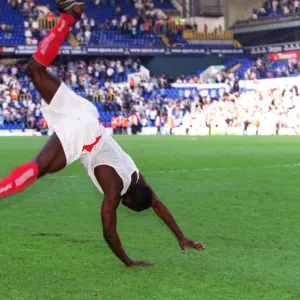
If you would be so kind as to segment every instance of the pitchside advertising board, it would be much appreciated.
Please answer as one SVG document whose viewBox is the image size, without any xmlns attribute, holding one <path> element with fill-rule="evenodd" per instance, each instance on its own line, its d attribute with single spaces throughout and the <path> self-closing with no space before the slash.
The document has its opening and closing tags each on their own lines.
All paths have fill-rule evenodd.
<svg viewBox="0 0 300 300">
<path fill-rule="evenodd" d="M 300 76 L 295 76 L 293 77 L 274 78 L 268 79 L 263 79 L 255 81 L 251 80 L 246 80 L 241 83 L 243 87 L 242 87 L 244 91 L 250 91 L 257 90 L 268 89 L 276 87 L 284 87 L 291 88 L 296 85 L 298 86 L 300 82 Z M 190 90 L 191 96 L 195 90 L 203 97 L 205 96 L 209 96 L 212 98 L 218 98 L 223 96 L 225 92 L 229 93 L 232 87 L 227 84 L 178 84 L 174 83 L 176 84 L 172 84 L 172 87 L 177 89 L 182 92 L 182 96 L 186 95 L 185 94 L 186 90 Z"/>
<path fill-rule="evenodd" d="M 269 54 L 269 59 L 272 60 L 284 60 L 295 59 L 299 59 L 300 57 L 300 51 L 293 51 L 291 52 L 275 53 L 273 53 Z"/>
<path fill-rule="evenodd" d="M 15 53 L 15 47 L 4 47 L 0 46 L 0 54 L 11 54 Z"/>
<path fill-rule="evenodd" d="M 232 128 L 228 127 L 222 127 L 212 128 L 211 135 L 243 135 L 244 128 L 245 127 L 241 126 Z M 24 132 L 21 130 L 0 130 L 0 137 L 35 136 L 42 136 L 40 132 L 37 132 L 33 130 L 27 130 Z M 209 129 L 204 127 L 200 128 L 195 128 L 191 127 L 189 131 L 189 136 L 205 136 L 209 135 Z M 260 126 L 258 134 L 261 135 L 275 135 L 276 131 L 275 126 Z M 154 127 L 144 127 L 137 135 L 156 135 L 158 130 Z M 296 135 L 294 128 L 281 128 L 279 132 L 280 135 Z M 172 132 L 173 135 L 180 135 L 178 136 L 186 135 L 186 129 L 182 126 L 173 129 Z M 251 124 L 247 130 L 247 135 L 256 135 L 257 128 Z M 161 135 L 170 135 L 170 130 L 167 125 L 161 128 Z M 113 136 L 113 132 L 111 128 L 106 128 L 107 133 Z M 127 134 L 131 135 L 131 128 L 128 128 Z M 49 136 L 54 132 L 49 130 L 48 134 Z"/>
<path fill-rule="evenodd" d="M 218 55 L 243 54 L 244 50 L 241 48 L 225 49 L 227 48 L 204 48 L 200 46 L 198 47 L 190 47 L 190 46 L 179 48 L 143 47 L 92 47 L 80 46 L 76 47 L 68 46 L 63 46 L 60 50 L 60 55 L 87 55 L 91 56 L 95 55 L 116 56 L 156 56 L 160 55 L 164 56 L 181 55 L 194 55 L 198 56 L 215 54 Z M 10 54 L 23 55 L 30 55 L 34 54 L 37 49 L 37 46 L 0 46 L 0 54 L 6 55 Z"/>
<path fill-rule="evenodd" d="M 268 55 L 268 57 L 272 60 L 285 60 L 295 58 L 300 58 L 300 42 L 296 42 L 294 43 L 280 44 L 274 45 L 262 46 L 245 48 L 245 53 L 256 56 L 264 55 Z"/>
</svg>

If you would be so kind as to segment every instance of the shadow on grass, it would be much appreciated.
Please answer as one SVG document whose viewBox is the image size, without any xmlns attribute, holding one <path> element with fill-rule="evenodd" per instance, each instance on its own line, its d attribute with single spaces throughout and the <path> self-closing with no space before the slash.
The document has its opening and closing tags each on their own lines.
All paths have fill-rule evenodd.
<svg viewBox="0 0 300 300">
<path fill-rule="evenodd" d="M 31 236 L 35 236 L 48 237 L 57 237 L 62 236 L 62 234 L 56 233 L 32 233 Z"/>
</svg>

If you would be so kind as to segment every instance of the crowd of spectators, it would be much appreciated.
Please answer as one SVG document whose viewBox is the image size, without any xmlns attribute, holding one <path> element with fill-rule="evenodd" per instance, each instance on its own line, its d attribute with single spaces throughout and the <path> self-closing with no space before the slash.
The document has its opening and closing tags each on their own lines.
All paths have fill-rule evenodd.
<svg viewBox="0 0 300 300">
<path fill-rule="evenodd" d="M 162 10 L 155 8 L 154 1 L 152 0 L 131 0 L 134 6 L 139 18 L 144 20 L 148 26 L 152 27 L 154 31 L 158 34 L 162 34 L 166 36 L 172 45 L 178 41 L 177 36 L 181 37 L 185 28 L 185 20 L 179 17 L 174 17 L 165 14 Z M 190 26 L 188 29 L 196 29 Z"/>
<path fill-rule="evenodd" d="M 76 39 L 80 43 L 98 45 L 98 33 L 93 35 L 94 29 L 100 29 L 106 31 L 114 31 L 119 34 L 130 34 L 133 39 L 145 34 L 152 38 L 156 34 L 165 36 L 170 45 L 174 45 L 187 44 L 183 37 L 183 33 L 185 29 L 189 29 L 198 30 L 197 23 L 191 24 L 185 23 L 185 20 L 179 17 L 172 17 L 167 15 L 160 9 L 155 8 L 154 0 L 132 0 L 130 1 L 135 9 L 136 14 L 131 14 L 123 10 L 119 0 L 87 0 L 87 2 L 92 2 L 95 6 L 95 10 L 101 10 L 101 5 L 109 4 L 114 8 L 115 12 L 113 19 L 107 19 L 99 24 L 99 20 L 93 18 L 89 18 L 87 14 L 83 13 L 82 18 L 76 22 L 72 30 Z M 24 23 L 24 33 L 26 45 L 37 45 L 43 36 L 47 35 L 48 29 L 39 22 L 40 18 L 45 18 L 50 24 L 56 18 L 55 11 L 51 11 L 50 5 L 44 6 L 37 6 L 34 0 L 5 0 L 15 9 L 21 10 L 25 18 Z M 13 26 L 8 26 L 3 24 L 0 28 L 7 36 L 11 36 L 14 30 Z M 222 31 L 222 26 L 216 26 L 213 31 Z M 204 32 L 208 31 L 207 25 L 204 25 Z"/>
<path fill-rule="evenodd" d="M 121 34 L 125 34 L 130 33 L 133 38 L 140 34 L 149 34 L 151 30 L 154 26 L 159 17 L 159 14 L 155 8 L 153 0 L 130 0 L 131 4 L 135 10 L 136 14 L 129 14 L 123 11 L 120 5 L 120 1 L 110 0 L 112 1 L 102 0 L 92 0 L 97 9 L 101 9 L 101 5 L 109 4 L 113 6 L 115 10 L 115 14 L 114 18 L 110 20 L 108 19 L 100 26 L 104 30 L 114 30 Z"/>
<path fill-rule="evenodd" d="M 234 88 L 235 83 L 240 81 L 242 79 L 241 78 L 239 74 L 230 73 L 226 73 L 225 71 L 221 71 L 216 74 L 212 76 L 200 74 L 199 75 L 189 76 L 182 75 L 178 77 L 177 78 L 174 82 L 178 84 L 209 84 L 220 83 L 224 83 Z"/>
<path fill-rule="evenodd" d="M 274 133 L 278 133 L 279 129 L 288 127 L 293 129 L 298 132 L 300 124 L 300 101 L 298 92 L 298 88 L 294 86 L 289 88 L 285 87 L 270 89 L 265 89 L 253 91 L 247 91 L 243 93 L 226 93 L 218 99 L 214 99 L 208 104 L 204 98 L 197 105 L 197 101 L 193 104 L 195 108 L 191 112 L 191 121 L 195 122 L 195 126 L 202 127 L 216 128 L 217 127 L 221 128 L 232 127 L 242 128 L 246 135 L 248 126 L 253 125 L 258 132 L 259 127 L 264 127 L 269 129 L 274 129 Z"/>
<path fill-rule="evenodd" d="M 105 30 L 114 30 L 121 34 L 130 33 L 133 38 L 137 37 L 138 34 L 149 34 L 152 28 L 153 29 L 157 19 L 158 19 L 158 13 L 154 8 L 154 4 L 152 0 L 132 0 L 131 3 L 135 9 L 136 13 L 135 15 L 130 15 L 123 12 L 121 6 L 116 2 L 111 4 L 115 6 L 115 17 L 111 20 L 106 20 L 102 27 Z M 98 0 L 94 1 L 100 4 L 103 3 Z"/>
<path fill-rule="evenodd" d="M 138 34 L 149 34 L 150 32 L 151 27 L 149 22 L 145 21 L 141 16 L 132 16 L 124 14 L 122 14 L 119 6 L 117 7 L 116 8 L 116 12 L 120 9 L 120 13 L 116 13 L 116 16 L 116 17 L 111 20 L 106 20 L 104 24 L 102 24 L 102 29 L 105 30 L 113 30 L 119 33 L 120 34 L 125 34 L 130 33 L 133 38 L 137 37 Z M 118 14 L 120 14 L 120 16 L 118 19 Z"/>
<path fill-rule="evenodd" d="M 53 20 L 55 16 L 53 12 L 52 13 L 49 4 L 43 9 L 38 9 L 37 5 L 36 5 L 34 0 L 7 0 L 9 4 L 11 4 L 13 8 L 21 10 L 25 18 L 24 23 L 24 33 L 25 37 L 26 45 L 37 45 L 40 39 L 48 33 L 44 28 L 40 28 L 40 25 L 38 19 L 44 17 L 49 21 Z"/>
<path fill-rule="evenodd" d="M 149 34 L 152 27 L 150 19 L 144 18 L 144 11 L 149 17 L 149 10 L 145 11 L 145 7 L 149 7 L 144 5 L 142 11 L 138 10 L 137 14 L 132 16 L 123 12 L 121 6 L 119 5 L 119 1 L 97 0 L 89 0 L 95 5 L 95 9 L 101 9 L 101 5 L 109 4 L 113 6 L 115 10 L 115 16 L 112 20 L 108 19 L 102 24 L 97 24 L 95 18 L 89 18 L 84 12 L 80 20 L 77 21 L 74 26 L 73 32 L 78 42 L 88 44 L 91 40 L 93 31 L 97 28 L 104 30 L 113 30 L 121 34 L 125 34 L 130 33 L 132 37 L 137 37 L 138 34 Z M 21 10 L 23 13 L 25 18 L 24 25 L 24 33 L 27 45 L 36 45 L 47 32 L 44 28 L 39 28 L 40 25 L 37 19 L 44 17 L 49 21 L 53 20 L 55 16 L 51 10 L 49 4 L 46 8 L 38 9 L 38 8 L 33 0 L 7 0 L 9 4 L 11 4 L 13 8 Z M 6 27 L 1 29 L 9 34 L 12 29 Z M 96 39 L 92 43 L 97 44 Z M 151 10 L 150 15 L 153 13 Z"/>
<path fill-rule="evenodd" d="M 189 76 L 187 77 L 183 75 L 179 76 L 174 82 L 180 84 L 205 84 L 222 83 L 226 84 L 231 87 L 231 90 L 235 92 L 239 92 L 243 87 L 245 80 L 249 80 L 256 81 L 260 79 L 276 78 L 298 76 L 300 73 L 300 61 L 296 58 L 292 58 L 287 60 L 281 61 L 273 61 L 266 59 L 263 57 L 259 57 L 255 60 L 251 60 L 247 59 L 243 60 L 240 60 L 240 67 L 236 71 L 232 72 L 226 72 L 226 70 L 222 70 L 211 76 L 201 73 L 197 75 Z"/>
<path fill-rule="evenodd" d="M 30 87 L 32 87 L 28 79 L 24 78 L 23 83 L 20 79 L 21 73 L 23 73 L 24 66 L 21 64 L 7 66 L 0 63 L 0 129 L 5 125 L 20 124 L 23 128 L 38 129 L 39 127 L 41 102 L 40 99 L 34 99 L 30 92 Z"/>
<path fill-rule="evenodd" d="M 49 70 L 65 82 L 68 86 L 83 96 L 94 102 L 94 95 L 101 95 L 101 110 L 108 112 L 113 111 L 115 116 L 128 117 L 134 112 L 138 119 L 139 127 L 157 126 L 157 120 L 159 116 L 159 125 L 171 128 L 182 125 L 187 129 L 241 127 L 247 134 L 247 128 L 251 124 L 257 128 L 266 124 L 275 128 L 286 127 L 293 128 L 297 131 L 300 125 L 300 101 L 297 87 L 284 87 L 239 93 L 230 87 L 223 93 L 213 97 L 204 94 L 196 89 L 188 90 L 175 97 L 171 97 L 163 91 L 170 88 L 170 84 L 173 80 L 164 76 L 147 78 L 143 76 L 140 81 L 128 84 L 114 84 L 109 80 L 111 69 L 117 72 L 139 68 L 140 62 L 129 58 L 124 61 L 116 60 L 73 61 L 62 66 L 52 65 Z M 31 92 L 35 89 L 25 73 L 25 64 L 6 65 L 0 64 L 0 126 L 11 124 L 22 124 L 22 128 L 41 129 L 41 100 L 39 95 Z M 105 80 L 100 85 L 101 78 Z M 109 121 L 106 125 L 110 126 Z"/>
<path fill-rule="evenodd" d="M 101 101 L 103 101 L 103 109 L 108 111 L 112 109 L 116 111 L 121 108 L 120 104 L 126 107 L 126 103 L 119 100 L 127 95 L 136 95 L 143 92 L 138 90 L 141 88 L 133 82 L 130 89 L 122 89 L 118 88 L 117 83 L 127 81 L 127 75 L 140 69 L 141 64 L 139 59 L 128 58 L 124 60 L 118 59 L 111 59 L 109 60 L 103 59 L 88 61 L 79 60 L 70 61 L 65 64 L 54 64 L 49 67 L 49 71 L 66 83 L 71 88 L 81 95 L 93 101 L 94 95 L 101 95 Z M 12 124 L 24 124 L 24 128 L 34 128 L 38 127 L 40 116 L 40 98 L 26 74 L 26 63 L 18 63 L 9 65 L 0 64 L 0 126 Z M 20 112 L 22 117 L 20 119 Z"/>
<path fill-rule="evenodd" d="M 13 25 L 8 25 L 3 23 L 3 24 L 0 25 L 0 33 L 3 33 L 4 34 L 4 38 L 7 39 L 11 39 L 13 34 L 14 34 L 15 28 Z"/>
<path fill-rule="evenodd" d="M 141 63 L 139 59 L 126 58 L 125 60 L 115 59 L 106 60 L 102 59 L 89 61 L 77 60 L 58 65 L 54 64 L 49 67 L 49 71 L 66 83 L 71 88 L 84 97 L 92 101 L 101 101 L 101 109 L 107 112 L 112 110 L 116 114 L 129 116 L 132 111 L 136 111 L 141 124 L 144 126 L 153 125 L 154 112 L 159 106 L 162 110 L 162 104 L 167 101 L 163 96 L 159 96 L 154 100 L 146 100 L 147 96 L 153 95 L 156 90 L 170 88 L 170 84 L 172 80 L 163 75 L 158 77 L 150 77 L 152 78 L 141 77 L 139 81 L 135 81 L 132 77 L 129 84 L 118 84 L 118 78 L 122 82 L 127 81 L 125 74 L 140 70 Z M 0 64 L 0 126 L 15 124 L 22 124 L 23 128 L 38 129 L 40 126 L 41 114 L 40 110 L 41 106 L 41 99 L 26 74 L 26 64 L 20 63 L 10 65 Z M 149 104 L 150 110 L 141 110 L 141 102 L 143 108 Z"/>
<path fill-rule="evenodd" d="M 79 43 L 82 43 L 89 44 L 89 43 L 91 39 L 92 33 L 97 27 L 96 22 L 94 18 L 88 18 L 86 14 L 84 13 L 83 12 L 81 19 L 77 21 L 76 22 L 74 26 L 73 31 L 75 35 L 76 39 Z"/>
<path fill-rule="evenodd" d="M 300 1 L 298 0 L 266 0 L 261 7 L 257 9 L 253 9 L 253 13 L 252 16 L 255 20 L 256 19 L 260 17 L 273 16 L 283 15 L 287 14 L 300 12 Z"/>
<path fill-rule="evenodd" d="M 44 6 L 40 8 L 36 5 L 34 0 L 6 0 L 11 4 L 13 8 L 21 10 L 25 17 L 24 24 L 24 33 L 26 40 L 26 45 L 37 45 L 40 40 L 47 34 L 48 30 L 47 28 L 40 28 L 39 18 L 44 18 L 51 24 L 58 12 L 51 11 L 50 5 Z M 96 21 L 92 18 L 88 18 L 86 14 L 82 13 L 82 18 L 75 23 L 74 28 L 74 33 L 76 38 L 79 43 L 84 43 L 89 44 L 93 30 L 96 28 Z M 92 0 L 96 3 L 97 3 L 97 0 Z M 104 2 L 102 0 L 99 4 Z"/>
<path fill-rule="evenodd" d="M 299 62 L 297 58 L 292 58 L 285 61 L 274 61 L 268 60 L 263 57 L 258 57 L 252 64 L 250 67 L 245 70 L 243 74 L 240 74 L 240 77 L 246 80 L 253 80 L 260 79 L 273 78 L 286 77 L 295 76 L 299 74 L 300 68 Z"/>
<path fill-rule="evenodd" d="M 66 65 L 54 65 L 50 67 L 50 71 L 67 83 L 73 89 L 81 91 L 85 97 L 91 97 L 96 94 L 100 94 L 102 88 L 107 90 L 113 86 L 114 84 L 127 81 L 127 74 L 139 71 L 141 64 L 139 59 L 126 58 L 128 59 L 101 59 L 89 61 L 80 60 L 68 62 Z"/>
<path fill-rule="evenodd" d="M 291 128 L 296 134 L 300 134 L 300 101 L 298 92 L 298 88 L 295 86 L 289 88 L 285 87 L 252 91 L 247 91 L 243 93 L 236 93 L 230 92 L 214 98 L 205 96 L 201 96 L 201 92 L 193 91 L 189 91 L 182 96 L 175 99 L 165 98 L 161 96 L 148 99 L 139 98 L 134 101 L 131 108 L 137 115 L 140 127 L 154 126 L 158 127 L 157 120 L 159 116 L 159 127 L 166 127 L 168 131 L 179 126 L 183 126 L 187 133 L 193 130 L 196 134 L 203 129 L 209 129 L 209 132 L 217 128 L 225 131 L 229 128 L 237 128 L 241 133 L 248 134 L 249 127 L 252 127 L 252 133 L 257 133 L 261 130 L 265 130 L 274 134 L 278 134 L 281 128 Z"/>
</svg>

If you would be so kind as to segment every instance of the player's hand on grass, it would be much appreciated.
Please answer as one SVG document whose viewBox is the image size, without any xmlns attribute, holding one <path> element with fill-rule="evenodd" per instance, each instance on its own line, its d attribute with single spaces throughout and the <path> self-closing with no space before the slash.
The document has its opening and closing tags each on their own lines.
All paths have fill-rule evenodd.
<svg viewBox="0 0 300 300">
<path fill-rule="evenodd" d="M 127 267 L 151 267 L 152 265 L 151 263 L 142 261 L 135 261 L 131 260 L 129 264 L 127 264 Z"/>
<path fill-rule="evenodd" d="M 182 250 L 182 252 L 185 252 L 185 248 L 189 247 L 194 248 L 198 250 L 204 250 L 205 248 L 206 247 L 202 244 L 198 242 L 194 242 L 194 241 L 189 239 L 185 237 L 181 240 L 179 240 L 179 245 Z"/>
</svg>

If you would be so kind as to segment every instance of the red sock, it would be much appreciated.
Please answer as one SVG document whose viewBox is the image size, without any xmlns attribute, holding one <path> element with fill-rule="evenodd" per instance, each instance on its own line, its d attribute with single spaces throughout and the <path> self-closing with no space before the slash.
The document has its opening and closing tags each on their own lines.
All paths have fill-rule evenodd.
<svg viewBox="0 0 300 300">
<path fill-rule="evenodd" d="M 39 172 L 37 164 L 33 161 L 18 167 L 11 172 L 8 176 L 0 181 L 0 199 L 10 195 L 14 194 L 23 190 L 29 185 L 33 183 L 37 178 Z"/>
<path fill-rule="evenodd" d="M 40 43 L 38 49 L 34 55 L 33 55 L 36 60 L 40 63 L 46 67 L 48 67 L 51 63 L 56 57 L 58 53 L 60 48 L 64 41 L 71 27 L 75 21 L 75 17 L 69 14 L 60 14 L 60 18 L 57 24 L 43 39 Z"/>
</svg>

